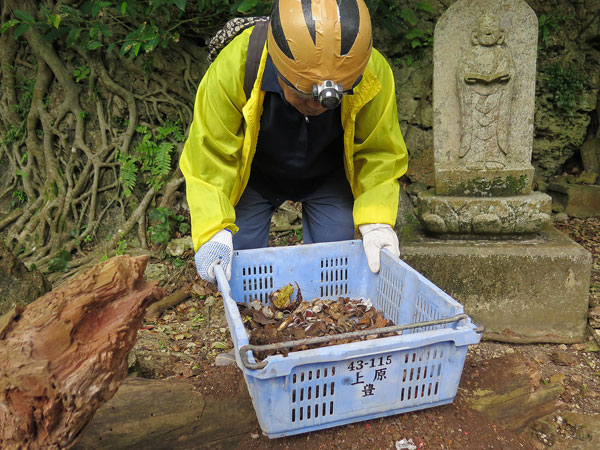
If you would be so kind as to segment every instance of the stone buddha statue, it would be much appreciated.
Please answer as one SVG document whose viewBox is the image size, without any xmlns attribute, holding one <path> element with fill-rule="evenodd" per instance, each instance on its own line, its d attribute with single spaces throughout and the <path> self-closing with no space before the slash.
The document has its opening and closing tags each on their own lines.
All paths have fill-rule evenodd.
<svg viewBox="0 0 600 450">
<path fill-rule="evenodd" d="M 514 67 L 509 51 L 505 45 L 505 31 L 500 25 L 498 18 L 484 14 L 478 21 L 477 25 L 471 36 L 472 48 L 460 58 L 457 68 L 457 76 L 459 103 L 461 116 L 461 138 L 459 156 L 468 170 L 502 169 L 506 167 L 506 156 L 510 150 L 508 144 L 510 113 L 514 76 Z"/>
</svg>

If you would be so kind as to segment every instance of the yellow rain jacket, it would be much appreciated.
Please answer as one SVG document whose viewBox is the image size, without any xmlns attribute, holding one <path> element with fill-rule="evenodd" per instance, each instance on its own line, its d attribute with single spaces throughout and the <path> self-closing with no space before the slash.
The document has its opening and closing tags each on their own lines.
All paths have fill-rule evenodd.
<svg viewBox="0 0 600 450">
<path fill-rule="evenodd" d="M 243 87 L 246 56 L 251 27 L 233 39 L 219 54 L 207 71 L 200 84 L 196 96 L 193 119 L 180 161 L 180 167 L 186 179 L 187 202 L 190 208 L 193 243 L 196 250 L 224 227 L 236 233 L 235 208 L 247 184 L 256 147 L 265 92 L 260 90 L 267 55 L 266 44 L 263 50 L 257 76 L 250 98 L 246 99 Z M 407 170 L 408 155 L 398 122 L 394 81 L 390 66 L 379 52 L 374 49 L 361 81 L 354 89 L 354 95 L 344 96 L 341 105 L 341 116 L 344 133 L 344 167 L 354 198 L 353 214 L 355 226 L 371 223 L 395 224 L 399 194 L 399 179 Z"/>
</svg>

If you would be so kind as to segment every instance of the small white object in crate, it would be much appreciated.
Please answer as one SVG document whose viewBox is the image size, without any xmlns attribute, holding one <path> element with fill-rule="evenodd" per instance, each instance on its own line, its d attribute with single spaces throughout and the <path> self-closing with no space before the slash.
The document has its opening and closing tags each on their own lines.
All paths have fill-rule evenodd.
<svg viewBox="0 0 600 450">
<path fill-rule="evenodd" d="M 456 395 L 468 346 L 480 342 L 477 326 L 465 315 L 461 305 L 412 268 L 385 250 L 381 255 L 381 269 L 377 275 L 369 271 L 361 240 L 340 242 L 236 251 L 233 258 L 231 281 L 227 281 L 221 269 L 217 270 L 217 280 L 225 302 L 225 311 L 235 348 L 236 361 L 243 373 L 262 429 L 271 439 L 450 403 Z M 400 335 L 294 352 L 290 352 L 287 356 L 273 355 L 258 364 L 253 358 L 247 332 L 243 325 L 236 302 L 246 302 L 257 299 L 268 305 L 270 292 L 295 281 L 299 284 L 304 299 L 349 297 L 367 299 L 399 328 L 404 328 Z M 420 324 L 433 321 L 437 324 Z"/>
</svg>

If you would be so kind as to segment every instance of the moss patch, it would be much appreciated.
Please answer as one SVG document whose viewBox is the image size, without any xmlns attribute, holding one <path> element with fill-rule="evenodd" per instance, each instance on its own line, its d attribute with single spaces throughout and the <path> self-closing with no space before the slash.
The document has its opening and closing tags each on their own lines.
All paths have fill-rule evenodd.
<svg viewBox="0 0 600 450">
<path fill-rule="evenodd" d="M 466 182 L 461 182 L 456 188 L 452 190 L 451 195 L 484 196 L 497 196 L 502 197 L 522 194 L 527 186 L 527 178 L 524 174 L 518 177 L 510 176 L 500 178 L 486 179 L 482 177 L 475 178 Z"/>
</svg>

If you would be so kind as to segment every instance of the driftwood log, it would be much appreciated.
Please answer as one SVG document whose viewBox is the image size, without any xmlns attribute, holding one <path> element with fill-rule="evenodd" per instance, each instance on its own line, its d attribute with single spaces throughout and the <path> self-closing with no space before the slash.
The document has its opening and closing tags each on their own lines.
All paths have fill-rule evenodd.
<svg viewBox="0 0 600 450">
<path fill-rule="evenodd" d="M 143 281 L 147 257 L 120 256 L 104 262 L 43 296 L 24 308 L 17 308 L 0 318 L 0 448 L 4 450 L 19 449 L 59 449 L 71 447 L 80 433 L 99 407 L 111 398 L 127 375 L 127 354 L 134 344 L 147 307 L 163 295 L 157 284 Z"/>
<path fill-rule="evenodd" d="M 177 380 L 160 380 L 128 377 L 111 400 L 99 409 L 88 426 L 84 429 L 72 450 L 191 450 L 207 450 L 239 448 L 239 441 L 258 428 L 256 416 L 244 382 L 238 384 L 238 388 L 226 396 L 203 395 L 202 391 L 197 390 L 191 382 Z"/>
</svg>

